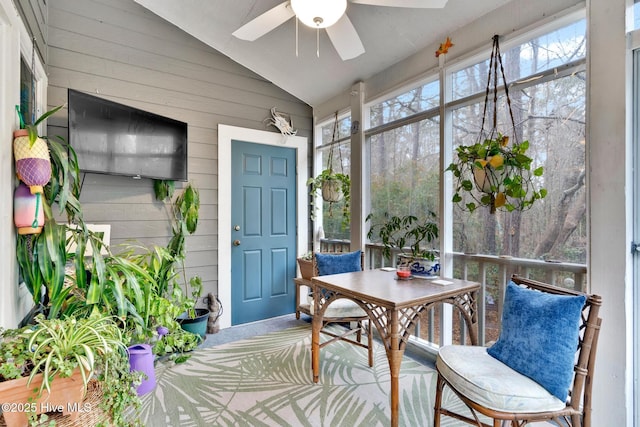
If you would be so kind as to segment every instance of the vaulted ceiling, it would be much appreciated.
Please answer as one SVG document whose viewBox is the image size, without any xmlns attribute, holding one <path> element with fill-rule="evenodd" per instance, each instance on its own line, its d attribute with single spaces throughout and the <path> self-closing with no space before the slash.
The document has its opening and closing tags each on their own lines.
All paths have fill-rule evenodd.
<svg viewBox="0 0 640 427">
<path fill-rule="evenodd" d="M 365 80 L 402 60 L 444 40 L 452 32 L 488 13 L 511 0 L 448 0 L 444 8 L 422 9 L 376 6 L 348 1 L 346 13 L 359 36 L 366 52 L 354 59 L 344 60 L 339 56 L 325 30 L 320 31 L 298 24 L 298 55 L 296 56 L 296 19 L 290 19 L 254 41 L 246 41 L 232 36 L 233 32 L 255 18 L 282 3 L 282 0 L 134 0 L 141 5 L 239 63 L 312 106 L 316 106 L 350 89 L 355 82 Z M 315 52 L 319 42 L 319 58 Z"/>
</svg>

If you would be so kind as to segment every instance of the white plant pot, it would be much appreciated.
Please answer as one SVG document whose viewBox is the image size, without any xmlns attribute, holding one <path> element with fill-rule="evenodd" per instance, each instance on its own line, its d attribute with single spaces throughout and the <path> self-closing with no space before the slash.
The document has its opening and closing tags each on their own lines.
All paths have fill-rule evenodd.
<svg viewBox="0 0 640 427">
<path fill-rule="evenodd" d="M 411 275 L 417 277 L 431 277 L 438 276 L 440 272 L 440 268 L 439 257 L 432 261 L 424 258 L 415 258 L 408 255 L 398 254 L 397 265 L 402 265 L 409 264 L 411 267 Z"/>
<path fill-rule="evenodd" d="M 337 180 L 331 180 L 327 181 L 324 181 L 322 185 L 322 196 L 324 201 L 331 202 L 337 202 L 342 199 L 343 195 L 341 188 L 341 182 Z"/>
<path fill-rule="evenodd" d="M 485 169 L 474 168 L 473 171 L 474 179 L 477 189 L 485 193 L 491 193 L 491 187 L 492 181 L 491 183 L 490 175 L 487 174 Z"/>
<path fill-rule="evenodd" d="M 497 170 L 488 165 L 483 169 L 473 167 L 473 174 L 475 183 L 478 190 L 488 194 L 494 193 L 491 186 L 495 187 L 496 191 L 502 191 L 500 188 L 502 183 L 509 175 L 510 170 L 507 167 Z"/>
</svg>

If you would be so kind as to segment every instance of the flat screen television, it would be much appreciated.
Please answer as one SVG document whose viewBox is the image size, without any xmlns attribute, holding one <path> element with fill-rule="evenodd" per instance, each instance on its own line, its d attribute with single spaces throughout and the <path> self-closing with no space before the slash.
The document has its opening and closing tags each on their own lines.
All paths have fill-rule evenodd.
<svg viewBox="0 0 640 427">
<path fill-rule="evenodd" d="M 146 178 L 182 181 L 187 181 L 187 123 L 165 117 L 74 90 L 68 89 L 68 120 L 69 142 L 77 154 L 80 171 Z"/>
</svg>

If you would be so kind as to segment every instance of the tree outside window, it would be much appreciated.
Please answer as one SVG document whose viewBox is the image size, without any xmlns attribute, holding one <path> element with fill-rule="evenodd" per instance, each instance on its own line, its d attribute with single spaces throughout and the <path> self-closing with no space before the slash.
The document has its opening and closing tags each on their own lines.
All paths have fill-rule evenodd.
<svg viewBox="0 0 640 427">
<path fill-rule="evenodd" d="M 534 159 L 532 169 L 543 165 L 545 174 L 538 179 L 537 186 L 546 188 L 548 196 L 524 212 L 498 212 L 494 214 L 482 209 L 472 213 L 463 211 L 458 205 L 454 206 L 454 234 L 453 243 L 455 251 L 579 263 L 586 263 L 586 209 L 585 172 L 585 73 L 578 68 L 562 74 L 557 73 L 558 67 L 585 59 L 585 26 L 583 20 L 510 49 L 502 57 L 510 87 L 511 107 L 517 128 L 512 128 L 504 96 L 498 99 L 498 130 L 519 141 L 529 140 L 530 146 L 528 155 Z M 482 120 L 484 97 L 480 96 L 477 102 L 452 110 L 452 132 L 454 145 L 477 143 Z M 454 98 L 467 96 L 486 81 L 487 62 L 482 62 L 452 74 Z"/>
<path fill-rule="evenodd" d="M 440 173 L 439 163 L 440 149 L 440 137 L 438 107 L 440 101 L 438 81 L 432 81 L 401 94 L 387 99 L 372 106 L 369 111 L 371 128 L 407 119 L 409 123 L 380 132 L 373 132 L 367 139 L 370 169 L 369 173 L 371 213 L 371 224 L 378 224 L 384 221 L 385 213 L 397 216 L 413 215 L 422 220 L 427 218 L 429 212 L 438 212 Z M 377 236 L 372 236 L 373 243 L 377 241 Z"/>
</svg>

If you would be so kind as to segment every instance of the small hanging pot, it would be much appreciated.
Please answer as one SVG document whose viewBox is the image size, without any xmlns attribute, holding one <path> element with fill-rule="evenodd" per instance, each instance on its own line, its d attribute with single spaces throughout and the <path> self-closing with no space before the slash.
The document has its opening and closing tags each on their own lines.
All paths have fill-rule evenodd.
<svg viewBox="0 0 640 427">
<path fill-rule="evenodd" d="M 512 168 L 504 167 L 500 169 L 494 169 L 488 165 L 483 168 L 474 168 L 473 173 L 474 181 L 478 190 L 489 195 L 495 192 L 493 191 L 500 188 L 505 179 L 510 177 L 510 173 Z"/>
<path fill-rule="evenodd" d="M 38 137 L 33 144 L 30 143 L 27 129 L 21 129 L 14 132 L 13 148 L 17 174 L 19 179 L 29 187 L 32 194 L 43 193 L 43 186 L 49 182 L 51 175 L 51 166 L 49 152 L 47 144 L 43 139 Z"/>
<path fill-rule="evenodd" d="M 14 223 L 18 230 L 18 234 L 24 235 L 29 234 L 39 234 L 42 230 L 44 222 L 44 211 L 42 205 L 42 193 L 32 194 L 29 188 L 25 184 L 21 182 L 14 192 Z"/>
<path fill-rule="evenodd" d="M 341 182 L 337 180 L 327 180 L 322 183 L 322 196 L 324 201 L 331 202 L 339 202 L 343 197 L 341 186 Z"/>
</svg>

